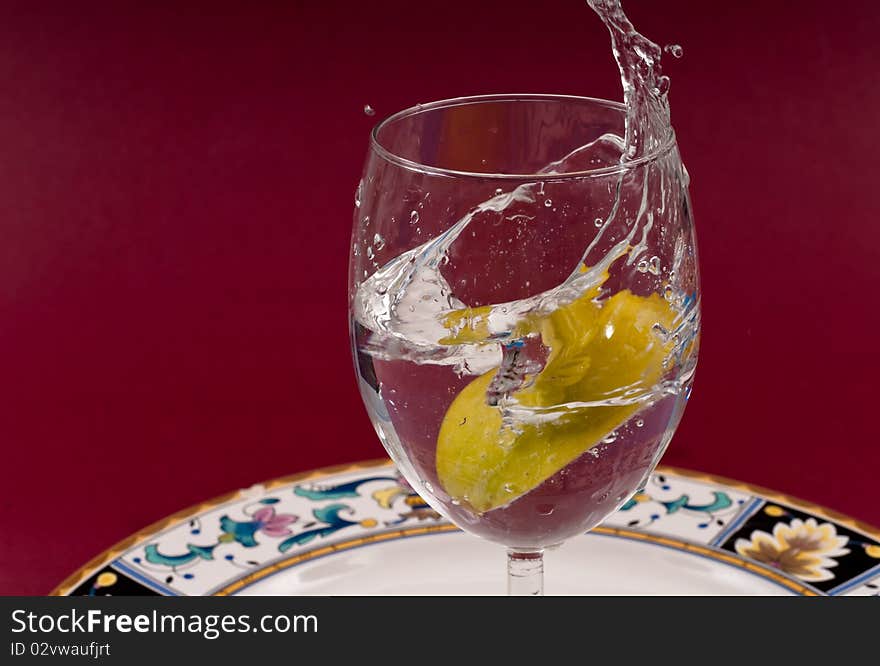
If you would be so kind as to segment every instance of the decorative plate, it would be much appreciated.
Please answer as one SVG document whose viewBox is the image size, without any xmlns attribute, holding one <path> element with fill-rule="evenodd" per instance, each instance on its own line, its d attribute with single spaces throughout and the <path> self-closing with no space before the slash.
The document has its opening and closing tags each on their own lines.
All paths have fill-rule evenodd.
<svg viewBox="0 0 880 666">
<path fill-rule="evenodd" d="M 505 590 L 505 557 L 503 548 L 463 533 L 427 506 L 387 461 L 374 461 L 313 471 L 260 484 L 180 512 L 137 533 L 98 556 L 58 586 L 53 595 L 236 595 L 503 594 Z M 575 538 L 546 555 L 546 588 L 547 594 L 880 595 L 880 530 L 817 506 L 753 486 L 690 471 L 660 467 L 647 487 L 591 533 Z"/>
</svg>

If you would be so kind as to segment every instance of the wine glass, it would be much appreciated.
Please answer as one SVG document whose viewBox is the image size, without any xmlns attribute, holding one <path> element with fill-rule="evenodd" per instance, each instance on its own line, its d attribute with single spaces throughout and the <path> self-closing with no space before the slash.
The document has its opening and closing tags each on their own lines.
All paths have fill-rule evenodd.
<svg viewBox="0 0 880 666">
<path fill-rule="evenodd" d="M 432 507 L 465 531 L 507 547 L 509 594 L 543 594 L 543 550 L 590 530 L 641 489 L 669 443 L 687 401 L 697 359 L 699 328 L 698 262 L 685 171 L 672 133 L 655 151 L 627 161 L 624 156 L 625 107 L 618 103 L 582 97 L 525 94 L 470 97 L 417 105 L 377 124 L 355 200 L 349 283 L 351 336 L 360 391 L 378 436 L 406 479 Z"/>
</svg>

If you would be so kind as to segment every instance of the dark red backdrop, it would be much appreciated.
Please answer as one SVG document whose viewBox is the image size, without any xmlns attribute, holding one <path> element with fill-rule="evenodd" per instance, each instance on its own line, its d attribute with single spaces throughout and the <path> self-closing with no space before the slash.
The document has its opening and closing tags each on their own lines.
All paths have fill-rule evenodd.
<svg viewBox="0 0 880 666">
<path fill-rule="evenodd" d="M 348 350 L 345 284 L 353 194 L 373 121 L 361 112 L 367 102 L 383 115 L 418 102 L 464 94 L 500 92 L 557 92 L 621 98 L 606 33 L 581 0 L 405 0 L 233 3 L 212 2 L 5 2 L 0 9 L 0 444 L 5 475 L 0 508 L 0 593 L 45 593 L 85 560 L 138 528 L 191 503 L 256 481 L 305 469 L 382 455 L 356 393 Z M 877 524 L 878 412 L 873 395 L 880 366 L 877 343 L 880 225 L 878 186 L 880 10 L 874 2 L 839 1 L 831 12 L 824 2 L 628 0 L 629 13 L 647 36 L 684 45 L 685 59 L 668 63 L 674 124 L 690 172 L 704 275 L 704 345 L 693 399 L 666 462 L 740 478 L 812 499 Z"/>
</svg>

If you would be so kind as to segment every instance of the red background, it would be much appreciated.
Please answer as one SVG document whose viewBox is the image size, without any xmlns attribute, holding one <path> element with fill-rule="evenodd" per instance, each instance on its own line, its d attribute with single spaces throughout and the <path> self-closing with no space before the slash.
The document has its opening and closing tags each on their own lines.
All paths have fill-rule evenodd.
<svg viewBox="0 0 880 666">
<path fill-rule="evenodd" d="M 0 443 L 5 474 L 0 503 L 0 593 L 45 593 L 87 559 L 133 531 L 182 507 L 238 487 L 295 471 L 383 455 L 357 395 L 348 348 L 345 287 L 353 196 L 373 122 L 361 109 L 369 102 L 381 116 L 418 102 L 466 94 L 502 92 L 556 92 L 621 98 L 606 32 L 581 0 L 404 0 L 232 3 L 212 2 L 4 2 L 0 8 Z M 628 1 L 629 15 L 655 41 L 684 45 L 683 60 L 667 57 L 674 125 L 690 172 L 704 279 L 704 343 L 693 398 L 665 462 L 739 478 L 814 500 L 878 525 L 877 345 L 880 227 L 878 187 L 880 9 L 873 1 L 797 2 Z"/>
</svg>

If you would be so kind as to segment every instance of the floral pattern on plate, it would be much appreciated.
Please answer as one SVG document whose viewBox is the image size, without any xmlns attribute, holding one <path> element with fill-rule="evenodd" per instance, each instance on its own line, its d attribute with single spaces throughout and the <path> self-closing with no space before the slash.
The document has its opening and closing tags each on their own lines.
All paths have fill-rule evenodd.
<svg viewBox="0 0 880 666">
<path fill-rule="evenodd" d="M 854 589 L 864 581 L 880 574 L 880 544 L 874 539 L 836 523 L 779 502 L 762 502 L 759 506 L 738 529 L 726 538 L 722 547 L 747 559 L 775 568 L 793 578 L 807 583 L 820 592 L 837 595 Z"/>
<path fill-rule="evenodd" d="M 89 596 L 151 594 L 176 595 L 203 595 L 216 593 L 271 567 L 286 566 L 314 553 L 356 542 L 365 544 L 399 538 L 418 526 L 427 526 L 430 532 L 454 528 L 422 500 L 388 462 L 355 466 L 355 470 L 309 473 L 309 478 L 256 486 L 136 536 L 131 543 L 113 550 L 61 585 L 57 593 Z M 831 519 L 762 496 L 749 487 L 683 471 L 659 469 L 646 486 L 603 524 L 619 538 L 643 535 L 639 539 L 669 540 L 718 554 L 776 572 L 819 594 L 880 595 L 880 540 Z"/>
</svg>

